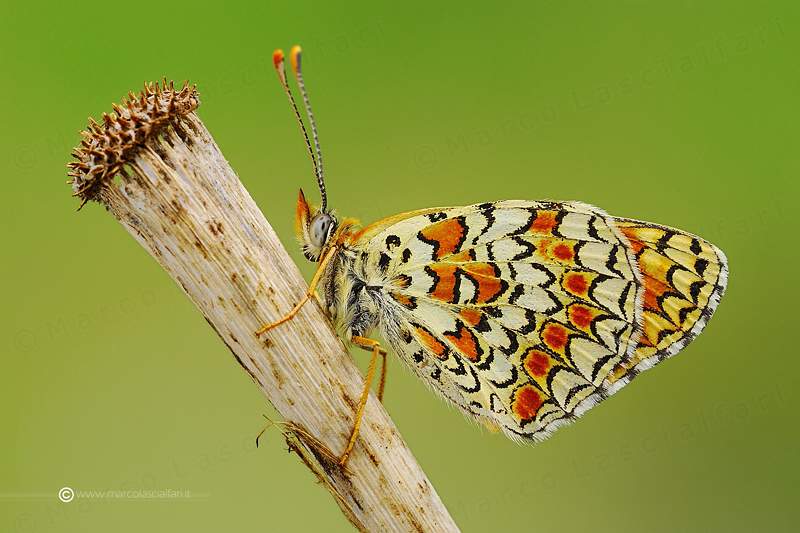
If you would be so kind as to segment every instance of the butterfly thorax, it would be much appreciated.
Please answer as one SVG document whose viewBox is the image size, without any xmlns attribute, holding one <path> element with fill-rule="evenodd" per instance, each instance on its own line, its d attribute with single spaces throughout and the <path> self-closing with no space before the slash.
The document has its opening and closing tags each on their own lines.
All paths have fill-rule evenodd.
<svg viewBox="0 0 800 533">
<path fill-rule="evenodd" d="M 358 251 L 343 245 L 336 253 L 323 277 L 325 310 L 333 321 L 340 329 L 345 339 L 350 340 L 355 336 L 366 337 L 378 324 L 384 304 L 384 280 L 375 279 L 358 267 Z"/>
</svg>

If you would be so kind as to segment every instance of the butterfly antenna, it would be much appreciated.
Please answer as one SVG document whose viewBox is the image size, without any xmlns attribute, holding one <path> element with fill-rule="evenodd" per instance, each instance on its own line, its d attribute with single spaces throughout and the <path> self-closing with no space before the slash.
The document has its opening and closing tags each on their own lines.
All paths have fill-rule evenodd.
<svg viewBox="0 0 800 533">
<path fill-rule="evenodd" d="M 322 211 L 325 211 L 327 201 L 326 196 L 326 191 L 324 182 L 322 160 L 320 146 L 318 135 L 310 103 L 303 81 L 301 67 L 301 46 L 294 46 L 290 52 L 290 58 L 297 82 L 302 94 L 308 115 L 314 141 L 318 166 L 317 180 L 322 199 Z"/>
<path fill-rule="evenodd" d="M 273 54 L 273 58 L 274 66 L 294 111 L 296 117 L 303 133 L 312 162 L 318 183 L 322 183 L 320 171 L 305 127 L 289 88 L 286 76 L 285 69 L 284 54 L 282 50 L 278 49 Z M 326 207 L 326 197 L 324 191 L 324 187 L 321 187 L 322 193 L 322 206 L 321 211 L 324 212 Z M 293 64 L 294 66 L 294 59 L 292 59 Z"/>
</svg>

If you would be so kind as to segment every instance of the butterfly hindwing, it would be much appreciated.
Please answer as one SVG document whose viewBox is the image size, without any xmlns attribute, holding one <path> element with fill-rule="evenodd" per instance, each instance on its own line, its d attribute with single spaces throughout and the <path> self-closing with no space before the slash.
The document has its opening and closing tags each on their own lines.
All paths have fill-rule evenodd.
<svg viewBox="0 0 800 533">
<path fill-rule="evenodd" d="M 612 390 L 618 389 L 640 372 L 675 354 L 700 333 L 714 312 L 725 289 L 728 275 L 727 259 L 722 251 L 707 241 L 677 229 L 650 223 L 626 219 L 616 219 L 616 224 L 628 239 L 642 276 L 643 307 L 643 332 L 633 357 L 617 367 L 607 380 Z"/>
</svg>

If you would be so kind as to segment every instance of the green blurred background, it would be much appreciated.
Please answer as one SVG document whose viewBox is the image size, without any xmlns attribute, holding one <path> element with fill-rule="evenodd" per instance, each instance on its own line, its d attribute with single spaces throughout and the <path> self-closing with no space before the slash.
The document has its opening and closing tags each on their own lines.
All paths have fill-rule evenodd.
<svg viewBox="0 0 800 533">
<path fill-rule="evenodd" d="M 320 130 L 330 201 L 340 212 L 368 223 L 406 210 L 505 199 L 583 200 L 616 215 L 671 225 L 707 238 L 727 252 L 731 270 L 728 292 L 705 332 L 687 348 L 537 447 L 519 446 L 468 423 L 391 358 L 385 406 L 462 531 L 797 531 L 800 527 L 799 349 L 792 336 L 798 327 L 798 216 L 800 153 L 800 3 L 788 2 L 617 2 L 409 3 L 392 7 L 369 3 L 129 3 L 6 3 L 0 10 L 0 157 L 2 163 L 0 352 L 0 531 L 351 531 L 333 500 L 272 429 L 255 449 L 254 438 L 275 412 L 186 297 L 150 256 L 96 203 L 80 211 L 64 181 L 78 131 L 145 80 L 190 79 L 202 94 L 199 115 L 309 280 L 314 269 L 297 251 L 290 224 L 299 185 L 316 198 L 306 148 L 270 62 L 274 48 L 303 44 L 305 75 Z M 190 490 L 189 500 L 57 500 L 61 487 L 83 490 Z M 362 369 L 368 356 L 353 353 Z"/>
</svg>

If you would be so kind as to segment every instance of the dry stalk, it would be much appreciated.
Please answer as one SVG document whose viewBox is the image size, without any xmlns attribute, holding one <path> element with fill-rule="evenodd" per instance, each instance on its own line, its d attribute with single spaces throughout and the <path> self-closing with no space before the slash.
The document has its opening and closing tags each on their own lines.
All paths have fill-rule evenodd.
<svg viewBox="0 0 800 533">
<path fill-rule="evenodd" d="M 290 422 L 291 445 L 335 498 L 346 517 L 361 531 L 457 531 L 456 525 L 379 402 L 370 394 L 360 434 L 345 471 L 328 458 L 340 454 L 348 442 L 364 379 L 317 303 L 312 300 L 293 320 L 257 338 L 253 332 L 287 313 L 308 289 L 299 271 L 195 113 L 200 97 L 193 87 L 174 88 L 164 80 L 163 88 L 150 83 L 137 98 L 133 93 L 99 124 L 90 119 L 90 127 L 73 155 L 78 161 L 70 164 L 73 190 L 83 206 L 89 199 L 101 203 L 179 284 L 283 418 Z"/>
</svg>

